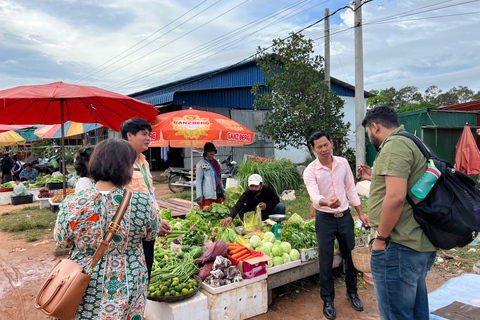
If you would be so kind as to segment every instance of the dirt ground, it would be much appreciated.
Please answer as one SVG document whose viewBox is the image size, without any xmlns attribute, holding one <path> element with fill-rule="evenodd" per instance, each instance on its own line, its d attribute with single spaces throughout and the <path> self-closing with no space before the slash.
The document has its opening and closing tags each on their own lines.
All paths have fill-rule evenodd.
<svg viewBox="0 0 480 320">
<path fill-rule="evenodd" d="M 34 298 L 44 278 L 54 265 L 56 260 L 65 256 L 56 257 L 53 253 L 54 243 L 51 237 L 29 243 L 16 239 L 9 234 L 0 231 L 0 320 L 21 320 L 50 319 L 34 308 Z M 319 294 L 318 278 L 313 277 L 276 290 L 274 300 L 267 313 L 253 318 L 257 320 L 318 319 L 324 319 L 322 312 L 323 304 Z M 363 302 L 365 308 L 365 312 L 358 312 L 352 309 L 349 302 L 345 296 L 346 288 L 339 280 L 336 284 L 336 294 L 335 305 L 337 313 L 337 319 L 379 319 L 373 286 L 365 283 L 359 283 L 359 295 Z M 443 270 L 433 267 L 427 277 L 428 292 L 435 290 L 448 280 Z M 167 184 L 159 184 L 155 183 L 157 199 L 171 194 Z M 0 210 L 0 215 L 4 212 L 20 208 L 26 205 L 12 206 L 1 205 Z"/>
</svg>

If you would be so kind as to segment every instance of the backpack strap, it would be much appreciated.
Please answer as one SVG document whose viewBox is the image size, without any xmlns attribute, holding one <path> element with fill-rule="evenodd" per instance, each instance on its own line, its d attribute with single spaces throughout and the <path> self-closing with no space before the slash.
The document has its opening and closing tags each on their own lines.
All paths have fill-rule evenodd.
<svg viewBox="0 0 480 320">
<path fill-rule="evenodd" d="M 408 132 L 400 132 L 395 134 L 396 135 L 402 136 L 408 138 L 413 141 L 418 148 L 425 157 L 427 161 L 432 158 L 437 158 L 436 154 L 432 151 L 426 148 L 426 147 L 420 139 L 414 135 Z M 416 205 L 413 200 L 407 192 L 406 197 L 407 200 L 411 206 L 415 209 Z"/>
</svg>

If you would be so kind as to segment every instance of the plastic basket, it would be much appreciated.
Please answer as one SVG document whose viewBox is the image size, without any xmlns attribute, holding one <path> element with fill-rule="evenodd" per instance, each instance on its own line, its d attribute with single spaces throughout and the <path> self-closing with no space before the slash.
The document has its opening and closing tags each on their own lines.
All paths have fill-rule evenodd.
<svg viewBox="0 0 480 320">
<path fill-rule="evenodd" d="M 63 189 L 63 182 L 50 182 L 46 184 L 46 188 L 50 190 L 56 190 Z"/>
<path fill-rule="evenodd" d="M 12 205 L 17 205 L 24 204 L 33 203 L 33 195 L 31 194 L 27 195 L 17 196 L 11 196 L 11 199 Z"/>
</svg>

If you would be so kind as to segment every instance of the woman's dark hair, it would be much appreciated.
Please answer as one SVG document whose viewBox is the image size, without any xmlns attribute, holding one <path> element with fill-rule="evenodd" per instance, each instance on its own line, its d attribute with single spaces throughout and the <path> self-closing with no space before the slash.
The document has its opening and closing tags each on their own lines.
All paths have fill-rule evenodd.
<svg viewBox="0 0 480 320">
<path fill-rule="evenodd" d="M 32 164 L 28 163 L 27 162 L 24 166 L 24 168 L 28 167 L 32 168 Z"/>
<path fill-rule="evenodd" d="M 99 143 L 95 148 L 90 158 L 89 167 L 89 176 L 96 181 L 107 181 L 112 182 L 115 186 L 120 188 L 129 183 L 132 177 L 132 171 L 131 171 L 137 156 L 137 152 L 130 143 L 124 140 L 112 139 L 108 139 Z"/>
<path fill-rule="evenodd" d="M 374 108 L 367 111 L 365 117 L 362 122 L 362 126 L 366 128 L 367 126 L 370 127 L 371 123 L 374 122 L 379 124 L 388 129 L 396 128 L 399 127 L 398 116 L 396 111 L 392 108 L 388 106 L 384 105 L 380 106 Z"/>
<path fill-rule="evenodd" d="M 150 133 L 152 130 L 152 128 L 149 122 L 144 119 L 140 118 L 133 118 L 123 122 L 121 128 L 122 139 L 127 140 L 128 140 L 128 136 L 126 135 L 129 133 L 133 133 L 131 134 L 136 135 L 139 131 L 144 130 L 148 130 Z"/>
<path fill-rule="evenodd" d="M 94 147 L 90 146 L 85 146 L 87 147 L 83 147 L 76 152 L 75 159 L 74 168 L 76 172 L 79 177 L 87 177 L 88 175 L 88 165 L 92 152 L 93 154 Z"/>
<path fill-rule="evenodd" d="M 314 141 L 319 139 L 323 137 L 326 137 L 328 141 L 330 141 L 330 137 L 328 133 L 327 133 L 322 130 L 321 130 L 314 132 L 310 137 L 308 143 L 309 141 L 310 146 L 314 148 Z"/>
</svg>

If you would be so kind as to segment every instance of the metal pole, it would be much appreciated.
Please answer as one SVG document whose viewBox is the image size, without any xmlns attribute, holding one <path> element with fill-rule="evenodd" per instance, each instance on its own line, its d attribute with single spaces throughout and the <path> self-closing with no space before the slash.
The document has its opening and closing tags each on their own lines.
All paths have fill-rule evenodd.
<svg viewBox="0 0 480 320">
<path fill-rule="evenodd" d="M 365 134 L 364 129 L 361 124 L 365 114 L 364 85 L 363 55 L 363 45 L 361 0 L 355 0 L 354 5 L 355 46 L 355 122 L 356 144 L 356 164 L 357 168 L 360 163 L 365 164 Z"/>
<path fill-rule="evenodd" d="M 325 66 L 324 71 L 325 69 L 325 80 L 328 84 L 329 88 L 330 86 L 330 40 L 329 19 L 329 8 L 325 8 L 324 13 L 325 11 L 325 20 L 324 25 L 325 23 L 324 29 L 325 39 L 324 52 Z"/>
<path fill-rule="evenodd" d="M 194 192 L 193 185 L 193 177 L 194 173 L 193 168 L 193 141 L 191 141 L 190 153 L 191 159 L 191 208 L 195 207 L 194 206 L 193 197 Z"/>
<path fill-rule="evenodd" d="M 66 170 L 65 165 L 65 145 L 64 126 L 64 99 L 60 99 L 61 113 L 61 138 L 62 162 L 62 166 L 63 186 L 63 195 L 66 196 L 66 181 L 65 174 Z"/>
</svg>

